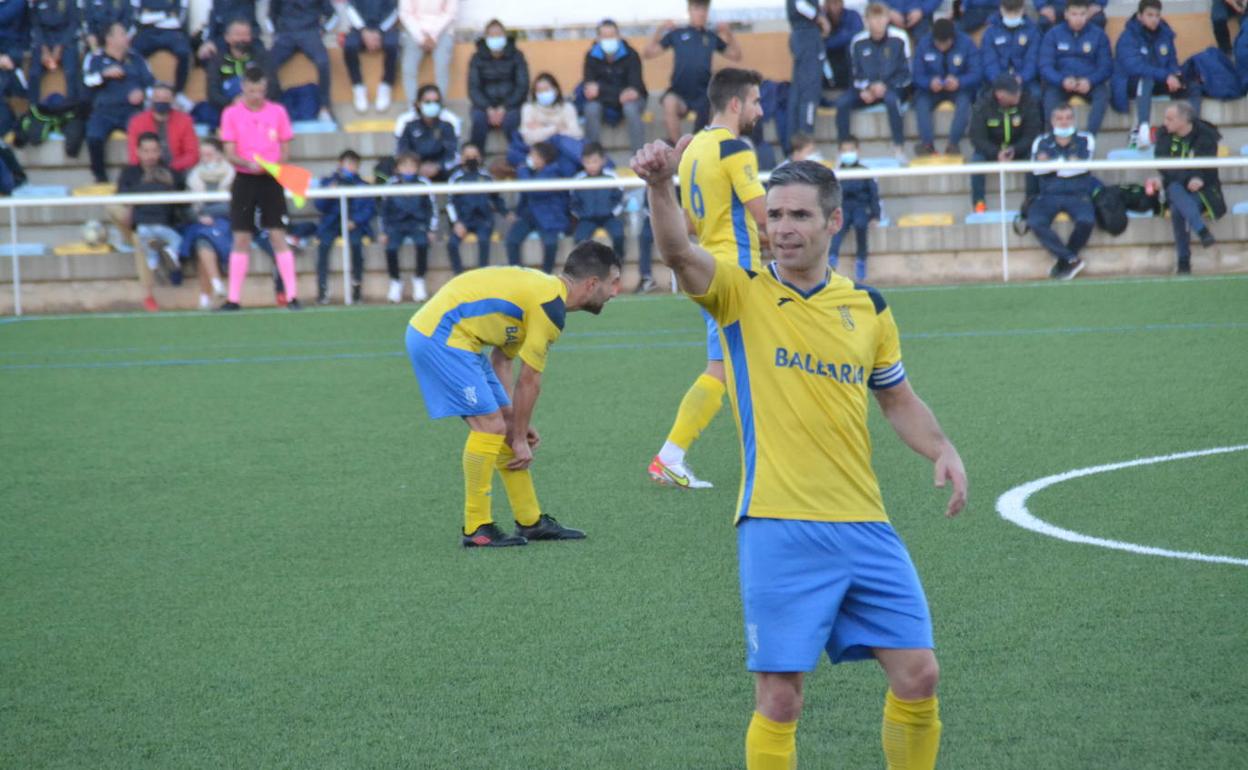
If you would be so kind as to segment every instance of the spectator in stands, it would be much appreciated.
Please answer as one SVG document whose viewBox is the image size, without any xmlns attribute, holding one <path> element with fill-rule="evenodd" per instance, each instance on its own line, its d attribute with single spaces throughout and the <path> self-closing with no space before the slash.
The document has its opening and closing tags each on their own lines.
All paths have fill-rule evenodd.
<svg viewBox="0 0 1248 770">
<path fill-rule="evenodd" d="M 81 86 L 81 60 L 78 48 L 78 39 L 81 29 L 78 6 L 75 0 L 30 0 L 31 41 L 30 62 L 28 72 L 28 88 L 29 100 L 33 103 L 39 103 L 42 92 L 42 80 L 45 72 L 62 69 L 65 80 L 65 96 L 72 102 L 79 101 Z"/>
<path fill-rule="evenodd" d="M 814 132 L 815 114 L 822 97 L 822 82 L 826 59 L 824 36 L 831 32 L 830 24 L 816 0 L 786 0 L 786 11 L 790 27 L 789 48 L 792 58 L 791 83 L 788 95 L 788 131 L 809 134 Z"/>
<path fill-rule="evenodd" d="M 449 195 L 446 210 L 451 226 L 447 244 L 448 255 L 454 274 L 464 271 L 459 247 L 471 232 L 476 237 L 478 246 L 478 267 L 486 267 L 490 261 L 490 250 L 496 214 L 507 215 L 507 209 L 501 195 L 495 192 Z M 476 145 L 470 143 L 464 145 L 461 152 L 461 164 L 450 175 L 449 184 L 465 184 L 491 182 L 493 178 L 482 166 L 482 150 Z"/>
<path fill-rule="evenodd" d="M 222 45 L 205 66 L 207 103 L 216 111 L 216 118 L 209 124 L 215 127 L 220 121 L 220 114 L 241 94 L 243 77 L 248 68 L 255 66 L 266 72 L 270 71 L 268 54 L 261 42 L 255 38 L 252 26 L 246 19 L 237 19 L 227 24 Z M 266 98 L 273 102 L 279 100 L 280 96 L 276 77 L 266 78 L 267 88 Z"/>
<path fill-rule="evenodd" d="M 1056 106 L 1078 96 L 1092 103 L 1085 129 L 1094 136 L 1099 131 L 1109 100 L 1109 80 L 1112 74 L 1112 54 L 1109 39 L 1100 27 L 1088 24 L 1089 0 L 1068 0 L 1065 10 L 1065 21 L 1053 27 L 1043 36 L 1039 56 L 1039 70 L 1044 81 L 1044 110 L 1051 115 Z"/>
<path fill-rule="evenodd" d="M 346 13 L 352 29 L 344 39 L 342 47 L 344 61 L 352 84 L 354 107 L 357 113 L 366 112 L 369 106 L 367 88 L 363 81 L 360 65 L 360 50 L 372 52 L 382 51 L 383 57 L 383 69 L 382 80 L 378 85 L 373 106 L 376 111 L 383 112 L 389 109 L 396 77 L 399 46 L 399 31 L 397 0 L 349 0 Z"/>
<path fill-rule="evenodd" d="M 381 242 L 384 247 L 390 281 L 387 298 L 391 304 L 402 300 L 403 285 L 400 278 L 399 253 L 405 243 L 412 242 L 415 252 L 416 269 L 412 279 L 412 300 L 423 303 L 429 296 L 425 280 L 430 242 L 435 241 L 438 224 L 437 212 L 432 195 L 388 196 L 382 200 L 381 222 L 382 226 Z M 398 155 L 395 174 L 388 184 L 431 185 L 431 180 L 419 174 L 420 159 L 410 152 Z"/>
<path fill-rule="evenodd" d="M 643 51 L 644 58 L 655 58 L 668 49 L 673 50 L 673 67 L 669 89 L 663 95 L 660 101 L 663 111 L 665 129 L 668 140 L 674 144 L 682 133 L 681 120 L 692 111 L 696 115 L 693 130 L 697 131 L 705 126 L 710 116 L 710 106 L 707 96 L 714 54 L 718 52 L 731 62 L 740 62 L 743 58 L 743 53 L 728 23 L 720 23 L 714 32 L 707 29 L 710 0 L 688 0 L 689 24 L 678 29 L 670 19 L 658 29 Z"/>
<path fill-rule="evenodd" d="M 134 0 L 134 18 L 137 30 L 132 43 L 133 49 L 145 58 L 157 51 L 165 51 L 172 54 L 176 59 L 174 86 L 180 106 L 189 111 L 191 105 L 184 92 L 189 73 L 191 53 L 189 36 L 186 28 L 187 0 Z"/>
<path fill-rule="evenodd" d="M 648 199 L 643 195 L 642 213 L 642 228 L 638 239 L 639 251 L 639 281 L 633 292 L 637 294 L 645 294 L 655 292 L 659 287 L 652 274 L 654 240 L 650 217 Z"/>
<path fill-rule="evenodd" d="M 166 83 L 157 83 L 151 88 L 150 108 L 134 115 L 127 125 L 128 155 L 131 165 L 138 162 L 137 145 L 140 137 L 149 133 L 157 135 L 160 144 L 161 161 L 175 171 L 186 175 L 199 161 L 199 141 L 190 116 L 174 107 L 174 94 L 172 86 Z"/>
<path fill-rule="evenodd" d="M 420 88 L 417 98 L 419 115 L 405 125 L 397 143 L 396 154 L 401 156 L 406 153 L 414 154 L 421 164 L 431 164 L 431 167 L 419 169 L 419 173 L 435 181 L 445 181 L 457 161 L 458 141 L 455 128 L 441 118 L 443 110 L 441 93 L 436 85 L 426 84 Z"/>
<path fill-rule="evenodd" d="M 25 99 L 27 95 L 25 77 L 20 69 L 4 69 L 3 64 L 6 59 L 10 62 L 13 60 L 0 53 L 0 137 L 4 136 L 17 127 L 17 117 L 8 101 L 12 98 L 20 98 Z"/>
<path fill-rule="evenodd" d="M 229 263 L 229 282 L 228 299 L 219 309 L 223 311 L 239 311 L 243 287 L 247 276 L 253 237 L 258 228 L 268 232 L 277 269 L 281 277 L 287 309 L 300 311 L 295 260 L 286 238 L 287 211 L 284 191 L 277 181 L 260 166 L 257 160 L 273 163 L 287 162 L 293 131 L 287 112 L 282 105 L 267 100 L 268 78 L 262 69 L 253 66 L 244 73 L 242 93 L 239 99 L 222 113 L 220 132 L 227 160 L 234 166 L 236 174 L 231 190 L 230 226 L 233 235 Z"/>
<path fill-rule="evenodd" d="M 351 267 L 351 296 L 353 302 L 359 302 L 361 298 L 365 238 L 372 238 L 372 221 L 376 215 L 376 203 L 373 198 L 358 197 L 348 199 L 348 219 L 347 226 Z M 329 255 L 336 239 L 340 237 L 342 227 L 339 199 L 316 199 L 315 204 L 321 216 L 317 232 L 318 243 L 317 262 L 317 304 L 322 305 L 329 303 L 328 289 Z M 354 150 L 345 150 L 338 156 L 339 167 L 334 173 L 320 180 L 320 188 L 355 187 L 369 184 L 360 176 L 360 157 Z"/>
<path fill-rule="evenodd" d="M 1128 20 L 1117 41 L 1116 60 L 1122 82 L 1118 84 L 1129 95 L 1134 94 L 1136 98 L 1136 125 L 1133 130 L 1137 147 L 1146 148 L 1152 144 L 1150 121 L 1152 95 L 1169 95 L 1172 99 L 1185 98 L 1199 115 L 1201 88 L 1199 82 L 1191 83 L 1184 79 L 1175 48 L 1175 34 L 1162 17 L 1162 0 L 1140 0 L 1136 15 Z"/>
<path fill-rule="evenodd" d="M 282 66 L 297 52 L 301 52 L 315 64 L 321 101 L 318 119 L 326 121 L 333 121 L 331 95 L 330 62 L 323 40 L 324 33 L 334 29 L 339 21 L 330 0 L 270 0 L 270 25 L 274 35 L 270 54 L 271 76 L 275 81 Z"/>
<path fill-rule="evenodd" d="M 863 19 L 857 10 L 845 8 L 843 0 L 825 0 L 824 12 L 828 22 L 828 33 L 824 39 L 825 53 L 824 88 L 847 89 L 852 87 L 853 75 L 850 51 L 852 39 L 864 29 Z"/>
<path fill-rule="evenodd" d="M 1028 91 L 1024 89 L 1017 78 L 1007 73 L 1001 73 L 993 82 L 990 89 L 977 100 L 972 115 L 970 136 L 973 148 L 971 162 L 1005 162 L 1029 160 L 1032 146 L 1043 130 L 1043 121 L 1039 106 Z M 971 177 L 972 201 L 975 213 L 986 212 L 984 175 L 977 174 Z M 1034 177 L 1027 175 L 1029 187 L 1034 184 Z"/>
<path fill-rule="evenodd" d="M 869 251 L 868 237 L 870 224 L 879 221 L 881 213 L 878 185 L 873 178 L 844 179 L 837 175 L 841 182 L 843 221 L 842 227 L 832 238 L 829 254 L 829 264 L 834 269 L 838 268 L 840 245 L 851 226 L 855 232 L 856 244 L 855 281 L 862 282 L 866 280 Z M 859 144 L 855 137 L 851 136 L 840 141 L 837 171 L 867 169 L 859 161 Z"/>
<path fill-rule="evenodd" d="M 850 120 L 853 110 L 883 102 L 887 111 L 894 153 L 899 161 L 906 163 L 904 147 L 904 128 L 901 106 L 904 95 L 911 83 L 910 50 L 909 41 L 903 33 L 889 27 L 889 9 L 880 3 L 872 3 L 866 10 L 867 31 L 855 37 L 851 49 L 854 74 L 853 87 L 838 97 L 836 120 L 839 140 L 850 137 Z"/>
<path fill-rule="evenodd" d="M 644 83 L 640 55 L 620 35 L 616 22 L 606 18 L 597 27 L 597 39 L 586 55 L 583 68 L 583 81 L 580 88 L 581 110 L 585 120 L 585 138 L 588 143 L 601 142 L 601 129 L 604 122 L 613 126 L 626 121 L 631 150 L 635 152 L 645 143 L 645 132 L 643 119 L 648 93 Z"/>
<path fill-rule="evenodd" d="M 92 174 L 97 183 L 107 182 L 104 153 L 106 140 L 114 130 L 126 130 L 131 117 L 139 111 L 143 103 L 146 90 L 155 83 L 145 60 L 130 48 L 130 35 L 121 23 L 115 22 L 108 28 L 102 52 L 88 56 L 84 64 L 84 83 L 90 93 L 91 109 L 85 129 Z"/>
<path fill-rule="evenodd" d="M 813 136 L 799 133 L 791 136 L 790 141 L 791 151 L 788 159 L 780 164 L 782 166 L 790 162 L 805 160 L 826 164 L 824 157 L 818 149 L 817 144 Z M 854 143 L 856 148 L 857 143 L 855 138 Z"/>
<path fill-rule="evenodd" d="M 1245 12 L 1248 8 L 1248 0 L 1211 0 L 1211 22 L 1217 47 L 1228 56 L 1232 55 L 1232 45 L 1229 27 L 1229 21 L 1232 16 L 1240 19 L 1241 31 L 1243 27 L 1243 19 Z"/>
<path fill-rule="evenodd" d="M 1065 280 L 1073 278 L 1085 267 L 1079 253 L 1088 241 L 1095 225 L 1095 211 L 1091 196 L 1094 180 L 1086 168 L 1072 167 L 1055 171 L 1037 172 L 1038 192 L 1031 200 L 1027 208 L 1026 221 L 1040 242 L 1056 259 L 1050 277 Z M 1069 104 L 1061 103 L 1050 113 L 1051 131 L 1036 139 L 1032 148 L 1032 158 L 1037 161 L 1058 160 L 1074 162 L 1092 160 L 1095 148 L 1095 137 L 1090 133 L 1076 132 L 1074 110 Z M 1064 211 L 1075 223 L 1067 242 L 1063 243 L 1052 228 L 1053 218 Z M 1075 4 L 1078 0 L 1069 0 L 1068 9 Z"/>
<path fill-rule="evenodd" d="M 86 43 L 88 52 L 98 54 L 103 50 L 108 30 L 113 23 L 120 23 L 128 30 L 132 28 L 134 7 L 130 0 L 82 0 L 80 10 L 83 29 L 83 38 Z M 0 17 L 0 26 L 5 22 Z"/>
<path fill-rule="evenodd" d="M 958 31 L 951 19 L 940 19 L 933 24 L 931 33 L 919 41 L 914 58 L 913 77 L 915 88 L 914 106 L 920 139 L 916 155 L 935 155 L 934 136 L 934 108 L 943 101 L 953 101 L 955 111 L 945 155 L 960 155 L 960 142 L 965 134 L 973 102 L 982 81 L 977 49 L 970 37 Z"/>
<path fill-rule="evenodd" d="M 941 0 L 888 0 L 887 5 L 889 12 L 888 16 L 890 25 L 908 33 L 911 41 L 916 41 L 929 34 L 934 12 L 941 6 Z"/>
<path fill-rule="evenodd" d="M 543 245 L 543 258 L 542 269 L 549 274 L 554 270 L 559 242 L 569 229 L 569 194 L 565 189 L 555 191 L 521 193 L 515 210 L 510 216 L 512 224 L 507 234 L 505 243 L 510 265 L 521 265 L 521 247 L 530 233 L 537 232 Z M 555 164 L 559 151 L 549 142 L 539 142 L 530 149 L 526 165 L 518 170 L 518 178 L 522 180 L 559 178 Z"/>
<path fill-rule="evenodd" d="M 136 241 L 136 266 L 144 293 L 143 307 L 153 312 L 159 309 L 153 294 L 153 272 L 160 267 L 160 259 L 162 252 L 171 263 L 170 282 L 177 286 L 181 281 L 179 254 L 181 237 L 175 228 L 177 221 L 177 204 L 143 204 L 131 207 L 129 218 L 134 228 Z M 163 193 L 184 189 L 184 178 L 163 162 L 159 137 L 152 133 L 145 133 L 138 139 L 138 162 L 123 169 L 118 178 L 117 189 L 119 193 Z"/>
<path fill-rule="evenodd" d="M 551 142 L 558 149 L 567 148 L 566 139 L 581 141 L 583 134 L 575 108 L 571 103 L 565 101 L 558 81 L 550 73 L 540 73 L 534 80 L 530 99 L 522 106 L 519 133 L 523 146 L 514 143 L 508 154 L 508 162 L 515 166 L 520 165 L 530 148 L 541 142 Z M 577 152 L 573 155 L 574 165 L 578 165 L 580 148 L 576 147 Z"/>
<path fill-rule="evenodd" d="M 1039 28 L 1042 35 L 1047 32 L 1064 17 L 1065 11 L 1068 4 L 1065 0 L 1035 0 Z M 1104 28 L 1107 22 L 1103 4 L 1088 2 L 1088 21 L 1096 26 Z"/>
<path fill-rule="evenodd" d="M 476 51 L 470 61 L 468 91 L 471 104 L 471 142 L 484 149 L 489 129 L 501 129 L 505 142 L 510 142 L 521 122 L 520 108 L 524 103 L 529 85 L 527 60 L 499 20 L 490 20 L 485 29 L 485 35 L 476 41 Z"/>
<path fill-rule="evenodd" d="M 204 63 L 210 61 L 229 44 L 227 38 L 230 25 L 237 21 L 242 21 L 246 23 L 251 33 L 251 37 L 258 45 L 260 40 L 260 28 L 257 22 L 256 0 L 210 0 L 210 7 L 207 21 L 201 33 L 201 39 L 196 51 L 197 58 Z"/>
<path fill-rule="evenodd" d="M 228 259 L 231 242 L 229 219 L 229 203 L 225 201 L 193 203 L 194 222 L 182 232 L 182 247 L 178 256 L 184 264 L 193 257 L 198 265 L 200 289 L 200 309 L 211 308 L 214 295 L 218 301 L 225 299 L 226 291 L 219 267 Z M 234 168 L 224 159 L 224 149 L 219 139 L 210 136 L 202 142 L 199 163 L 192 168 L 186 179 L 186 189 L 196 193 L 229 191 L 235 175 Z"/>
<path fill-rule="evenodd" d="M 577 221 L 573 236 L 575 243 L 589 239 L 600 229 L 606 232 L 618 257 L 622 260 L 625 252 L 625 231 L 621 215 L 624 210 L 624 192 L 622 187 L 571 191 L 570 212 Z M 616 178 L 615 173 L 606 167 L 607 156 L 604 149 L 599 143 L 586 143 L 581 160 L 584 170 L 576 175 L 576 179 L 589 179 Z"/>
<path fill-rule="evenodd" d="M 30 48 L 31 39 L 28 18 L 27 0 L 0 0 L 0 71 L 20 71 L 24 56 Z"/>
<path fill-rule="evenodd" d="M 454 25 L 458 12 L 459 0 L 399 0 L 399 18 L 407 34 L 403 40 L 403 58 L 402 65 L 404 92 L 408 99 L 416 92 L 421 62 L 425 55 L 432 56 L 435 75 L 434 81 L 441 93 L 447 93 L 450 82 L 449 74 L 454 42 Z"/>
<path fill-rule="evenodd" d="M 1161 172 L 1160 178 L 1152 180 L 1154 185 L 1165 191 L 1175 238 L 1178 274 L 1191 273 L 1190 235 L 1194 232 L 1204 249 L 1215 247 L 1216 240 L 1204 219 L 1217 220 L 1227 212 L 1221 188 L 1218 168 L 1168 170 Z M 1220 133 L 1213 124 L 1199 119 L 1193 106 L 1185 101 L 1176 101 L 1167 107 L 1154 150 L 1155 158 L 1164 159 L 1202 157 L 1217 157 Z"/>
<path fill-rule="evenodd" d="M 1024 0 L 1001 0 L 999 14 L 992 17 L 981 39 L 980 60 L 985 85 L 995 83 L 1001 74 L 1009 74 L 1015 77 L 1038 106 L 1043 97 L 1038 68 L 1038 59 L 1042 35 L 1036 23 L 1024 14 Z"/>
<path fill-rule="evenodd" d="M 997 14 L 999 6 L 999 0 L 964 0 L 961 7 L 961 14 L 958 18 L 958 29 L 964 33 L 971 34 L 982 28 Z"/>
</svg>

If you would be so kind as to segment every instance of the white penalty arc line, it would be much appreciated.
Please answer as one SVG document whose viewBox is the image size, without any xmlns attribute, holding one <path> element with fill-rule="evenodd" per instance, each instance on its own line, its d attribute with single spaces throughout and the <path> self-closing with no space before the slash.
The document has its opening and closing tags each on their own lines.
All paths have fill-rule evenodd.
<svg viewBox="0 0 1248 770">
<path fill-rule="evenodd" d="M 1194 552 L 1177 551 L 1114 540 L 1094 537 L 1055 526 L 1036 517 L 1028 509 L 1026 503 L 1031 495 L 1048 487 L 1077 478 L 1128 468 L 1214 455 L 1226 454 L 1248 450 L 1248 443 L 1158 456 L 1077 469 L 1031 481 L 1008 490 L 997 499 L 996 508 L 1001 517 L 1025 529 L 1069 542 L 1085 544 L 1140 554 L 1248 567 L 1248 559 Z"/>
</svg>

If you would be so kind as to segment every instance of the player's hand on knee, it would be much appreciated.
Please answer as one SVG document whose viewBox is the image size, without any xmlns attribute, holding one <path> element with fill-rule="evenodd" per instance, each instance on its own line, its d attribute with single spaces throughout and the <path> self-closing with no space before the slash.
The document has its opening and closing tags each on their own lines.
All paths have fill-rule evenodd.
<svg viewBox="0 0 1248 770">
<path fill-rule="evenodd" d="M 953 489 L 946 511 L 946 516 L 952 518 L 962 511 L 966 505 L 968 493 L 968 485 L 966 473 L 960 456 L 952 445 L 948 445 L 936 459 L 934 471 L 934 482 L 936 487 L 942 489 L 951 481 Z"/>
</svg>

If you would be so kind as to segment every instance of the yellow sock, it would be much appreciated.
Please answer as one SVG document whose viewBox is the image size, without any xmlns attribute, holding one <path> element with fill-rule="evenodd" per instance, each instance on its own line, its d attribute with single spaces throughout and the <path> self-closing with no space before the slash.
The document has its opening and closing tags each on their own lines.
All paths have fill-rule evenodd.
<svg viewBox="0 0 1248 770">
<path fill-rule="evenodd" d="M 797 721 L 784 723 L 773 721 L 755 710 L 747 732 L 746 741 L 746 770 L 793 770 L 797 767 L 796 738 Z"/>
<path fill-rule="evenodd" d="M 462 458 L 465 487 L 465 534 L 470 534 L 481 526 L 492 522 L 490 493 L 496 457 L 504 443 L 504 437 L 500 435 L 470 431 L 464 447 Z"/>
<path fill-rule="evenodd" d="M 726 388 L 723 382 L 707 374 L 701 374 L 682 399 L 675 421 L 667 439 L 668 442 L 686 450 L 696 441 L 700 434 L 711 422 L 721 407 Z"/>
<path fill-rule="evenodd" d="M 898 698 L 890 689 L 886 695 L 883 717 L 882 740 L 888 770 L 932 770 L 936 764 L 942 725 L 939 719 L 938 699 L 934 696 L 922 699 L 909 701 Z"/>
<path fill-rule="evenodd" d="M 501 478 L 516 521 L 519 525 L 530 526 L 537 522 L 542 514 L 537 498 L 530 470 L 510 470 L 506 466 L 515 456 L 510 447 L 504 442 L 497 457 L 496 466 Z"/>
</svg>

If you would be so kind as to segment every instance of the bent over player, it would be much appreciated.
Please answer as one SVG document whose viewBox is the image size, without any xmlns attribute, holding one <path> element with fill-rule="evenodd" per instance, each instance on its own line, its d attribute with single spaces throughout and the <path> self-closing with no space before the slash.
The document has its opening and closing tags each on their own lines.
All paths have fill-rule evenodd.
<svg viewBox="0 0 1248 770">
<path fill-rule="evenodd" d="M 954 516 L 966 505 L 966 476 L 959 454 L 907 380 L 894 319 L 881 294 L 829 271 L 826 260 L 829 242 L 841 226 L 840 191 L 834 172 L 813 161 L 794 162 L 772 172 L 766 197 L 766 232 L 775 261 L 758 271 L 719 260 L 689 242 L 671 181 L 687 138 L 674 150 L 660 143 L 645 146 L 632 161 L 633 169 L 647 182 L 653 228 L 660 253 L 690 298 L 709 312 L 720 328 L 731 404 L 737 416 L 743 460 L 742 482 L 736 519 L 748 669 L 756 675 L 756 708 L 745 739 L 748 770 L 796 768 L 796 728 L 802 705 L 804 676 L 826 651 L 833 663 L 875 658 L 887 676 L 882 738 L 888 769 L 933 769 L 941 731 L 936 694 L 938 674 L 927 602 L 908 553 L 888 521 L 873 470 L 867 424 L 868 392 L 872 392 L 901 440 L 934 463 L 936 486 L 954 485 L 945 515 Z"/>
<path fill-rule="evenodd" d="M 541 513 L 529 469 L 541 438 L 531 422 L 549 349 L 563 331 L 566 311 L 586 310 L 596 315 L 619 292 L 620 266 L 618 256 L 607 246 L 588 240 L 577 245 L 568 256 L 561 275 L 555 276 L 522 267 L 483 268 L 459 275 L 442 287 L 412 318 L 406 332 L 406 347 L 431 419 L 458 415 L 468 424 L 469 432 L 462 456 L 465 488 L 465 519 L 462 542 L 464 547 L 496 547 L 525 545 L 528 540 L 560 540 L 584 538 L 582 531 L 561 526 L 553 517 Z M 499 471 L 517 523 L 515 536 L 507 535 L 493 523 L 490 498 L 494 469 Z M 521 361 L 513 392 L 513 358 Z M 483 351 L 488 346 L 494 348 L 488 357 Z"/>
</svg>

